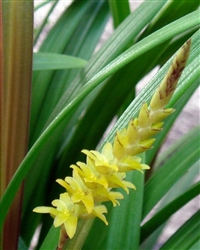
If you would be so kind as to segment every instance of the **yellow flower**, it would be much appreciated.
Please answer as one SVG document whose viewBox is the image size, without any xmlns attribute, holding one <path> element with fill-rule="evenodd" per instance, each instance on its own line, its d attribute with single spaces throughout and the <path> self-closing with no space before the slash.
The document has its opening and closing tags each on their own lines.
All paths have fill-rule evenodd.
<svg viewBox="0 0 200 250">
<path fill-rule="evenodd" d="M 91 160 L 87 157 L 87 164 L 81 162 L 77 162 L 78 167 L 75 165 L 71 165 L 70 167 L 77 171 L 83 179 L 87 187 L 92 188 L 90 189 L 96 188 L 100 185 L 104 186 L 106 188 L 108 187 L 108 183 L 104 175 L 100 174 L 96 169 Z"/>
<path fill-rule="evenodd" d="M 60 199 L 57 199 L 52 201 L 52 205 L 57 208 L 50 207 L 40 206 L 42 207 L 37 207 L 32 211 L 39 213 L 50 213 L 54 218 L 54 226 L 57 227 L 61 226 L 63 224 L 67 233 L 67 235 L 71 238 L 73 237 L 76 231 L 78 218 L 78 208 L 73 202 L 70 198 L 68 193 L 62 193 L 64 194 L 60 194 Z"/>
<path fill-rule="evenodd" d="M 126 177 L 126 174 L 122 172 L 123 173 L 116 173 L 111 176 L 106 176 L 109 184 L 108 186 L 111 188 L 120 188 L 120 187 L 124 189 L 128 194 L 129 192 L 128 188 L 136 189 L 134 185 L 130 182 L 122 180 Z"/>
<path fill-rule="evenodd" d="M 119 168 L 119 172 L 126 172 L 134 170 L 137 170 L 142 172 L 142 170 L 150 169 L 150 167 L 148 165 L 144 164 L 141 163 L 141 158 L 136 156 L 129 156 L 119 161 L 118 166 Z"/>
<path fill-rule="evenodd" d="M 86 213 L 84 213 L 80 214 L 80 218 L 92 218 L 97 217 L 103 221 L 107 226 L 108 224 L 108 223 L 104 215 L 103 214 L 103 213 L 107 213 L 107 210 L 105 206 L 103 205 L 97 205 L 99 206 L 95 206 L 93 210 L 90 214 Z"/>
<path fill-rule="evenodd" d="M 122 170 L 132 170 L 134 169 L 134 165 L 137 165 L 137 169 L 142 169 L 142 167 L 139 162 L 138 158 L 134 158 L 138 161 L 133 162 L 133 161 L 127 160 L 121 163 L 114 157 L 113 152 L 112 144 L 110 143 L 106 143 L 103 148 L 101 153 L 96 151 L 91 151 L 85 150 L 81 151 L 87 155 L 87 162 L 92 163 L 95 168 L 97 172 L 103 175 L 107 181 L 108 185 L 103 187 L 108 188 L 113 188 L 122 187 L 127 193 L 129 192 L 127 187 L 135 189 L 135 186 L 131 183 L 123 180 L 126 175 L 122 172 L 127 172 Z M 119 169 L 120 166 L 120 168 L 122 173 L 117 173 Z"/>
<path fill-rule="evenodd" d="M 92 191 L 94 198 L 95 201 L 98 202 L 111 201 L 113 204 L 113 206 L 120 205 L 120 203 L 116 200 L 118 199 L 122 199 L 124 198 L 122 194 L 119 192 L 114 191 L 110 191 L 110 189 L 105 189 L 104 187 L 100 187 L 97 189 L 95 189 Z"/>
<path fill-rule="evenodd" d="M 74 203 L 78 203 L 82 201 L 86 208 L 88 213 L 91 213 L 94 207 L 94 202 L 92 194 L 89 188 L 86 186 L 76 170 L 74 170 L 73 173 L 73 177 L 66 177 L 64 182 L 62 179 L 55 180 L 59 183 L 59 184 L 66 188 L 66 190 L 70 193 L 71 199 Z"/>
<path fill-rule="evenodd" d="M 117 159 L 114 158 L 112 144 L 110 143 L 106 143 L 103 148 L 101 153 L 97 151 L 94 151 L 82 150 L 83 153 L 87 155 L 87 159 L 89 157 L 95 167 L 98 172 L 98 173 L 106 175 L 111 175 L 116 172 L 118 171 L 118 167 L 117 163 L 118 163 Z"/>
<path fill-rule="evenodd" d="M 128 157 L 129 156 L 134 156 L 143 152 L 151 148 L 151 147 L 155 140 L 154 138 L 149 139 L 145 140 L 140 140 L 139 137 L 140 139 L 139 129 L 134 129 L 134 126 L 132 130 L 137 132 L 137 140 L 131 142 L 133 138 L 131 138 L 130 134 L 131 134 L 129 126 L 127 130 L 126 128 L 121 131 L 118 131 L 114 140 L 113 149 L 113 153 L 116 158 L 120 161 L 123 159 Z"/>
</svg>

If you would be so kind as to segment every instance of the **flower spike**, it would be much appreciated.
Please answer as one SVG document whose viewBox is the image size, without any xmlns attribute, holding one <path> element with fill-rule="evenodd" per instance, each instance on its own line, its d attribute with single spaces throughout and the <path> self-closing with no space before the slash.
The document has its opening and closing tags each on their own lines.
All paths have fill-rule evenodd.
<svg viewBox="0 0 200 250">
<path fill-rule="evenodd" d="M 141 172 L 150 168 L 149 166 L 141 162 L 141 158 L 137 155 L 151 148 L 155 140 L 152 136 L 162 130 L 163 120 L 175 111 L 173 108 L 165 108 L 169 101 L 176 87 L 178 81 L 188 59 L 191 41 L 189 39 L 178 52 L 167 74 L 151 99 L 149 107 L 146 103 L 142 105 L 138 118 L 130 121 L 127 128 L 117 131 L 113 144 L 109 143 L 105 144 L 101 152 L 90 150 L 81 150 L 86 156 L 86 163 L 82 162 L 78 162 L 74 165 L 69 166 L 73 169 L 73 177 L 66 177 L 64 180 L 60 179 L 55 180 L 66 189 L 66 193 L 60 194 L 60 198 L 52 201 L 53 207 L 36 207 L 33 211 L 37 213 L 49 213 L 54 219 L 53 223 L 55 227 L 61 226 L 59 245 L 59 249 L 62 249 L 63 243 L 67 236 L 70 238 L 74 237 L 76 230 L 79 217 L 84 219 L 98 217 L 108 226 L 108 223 L 104 214 L 108 212 L 105 206 L 99 203 L 111 200 L 113 206 L 120 205 L 119 200 L 124 198 L 120 192 L 113 189 L 118 188 L 123 188 L 128 194 L 130 189 L 137 189 L 133 184 L 125 180 L 126 172 L 137 170 Z"/>
</svg>

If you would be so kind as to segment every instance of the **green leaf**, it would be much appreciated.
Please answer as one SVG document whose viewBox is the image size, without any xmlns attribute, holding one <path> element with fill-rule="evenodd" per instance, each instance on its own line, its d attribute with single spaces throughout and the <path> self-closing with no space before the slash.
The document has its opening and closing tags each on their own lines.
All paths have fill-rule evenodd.
<svg viewBox="0 0 200 250">
<path fill-rule="evenodd" d="M 108 19 L 109 13 L 108 6 L 106 2 L 103 0 L 96 2 L 90 0 L 90 4 L 82 15 L 78 23 L 66 44 L 64 50 L 61 54 L 66 54 L 72 56 L 78 57 L 87 60 L 91 57 L 104 29 L 106 23 Z M 72 81 L 75 77 L 80 71 L 80 69 L 73 69 L 69 70 L 64 70 L 54 71 L 54 73 L 48 81 L 47 76 L 47 72 L 41 72 L 44 74 L 40 74 L 35 78 L 34 76 L 33 86 L 37 86 L 38 91 L 41 91 L 41 84 L 39 79 L 43 79 L 43 84 L 47 85 L 46 90 L 43 90 L 43 85 L 42 88 L 42 92 L 45 91 L 44 95 L 43 99 L 37 98 L 38 94 L 33 91 L 33 103 L 34 101 L 36 106 L 41 101 L 40 111 L 35 118 L 32 112 L 31 121 L 32 119 L 31 126 L 30 144 L 32 144 L 38 137 L 41 132 L 49 123 L 52 120 L 50 116 L 53 110 L 59 101 L 61 97 L 65 91 L 70 91 L 73 86 L 71 87 Z M 68 20 L 69 23 L 73 22 L 73 20 Z M 34 118 L 36 123 L 35 125 L 33 122 Z M 59 87 L 57 87 L 58 81 L 59 83 Z M 49 71 L 50 76 L 52 72 Z M 67 24 L 63 24 L 64 27 Z M 32 110 L 34 110 L 35 106 Z"/>
<path fill-rule="evenodd" d="M 59 239 L 60 227 L 56 228 L 52 225 L 42 245 L 41 244 L 40 250 L 55 249 L 57 249 L 58 239 Z"/>
<path fill-rule="evenodd" d="M 199 182 L 192 186 L 192 187 L 177 198 L 175 199 L 157 213 L 141 227 L 141 243 L 161 225 L 165 222 L 166 222 L 169 217 L 176 212 L 183 206 L 200 193 L 200 182 Z"/>
<path fill-rule="evenodd" d="M 75 97 L 80 90 L 80 87 L 84 85 L 89 79 L 93 78 L 96 73 L 101 69 L 106 66 L 107 64 L 111 66 L 109 63 L 115 58 L 120 55 L 120 53 L 126 49 L 128 44 L 133 41 L 133 40 L 157 12 L 163 5 L 166 0 L 159 1 L 156 5 L 152 1 L 146 1 L 142 4 L 132 13 L 127 17 L 115 31 L 112 36 L 108 39 L 97 53 L 93 56 L 84 69 L 74 80 L 71 84 L 72 87 L 64 93 L 57 105 L 52 113 L 51 117 L 55 117 L 66 104 Z M 116 71 L 110 72 L 108 76 L 109 76 L 115 72 L 119 69 L 119 67 Z M 103 80 L 102 78 L 101 81 L 105 80 L 106 76 Z M 129 62 L 133 60 L 131 59 Z M 134 24 L 137 23 L 137 25 Z"/>
<path fill-rule="evenodd" d="M 38 26 L 34 35 L 34 46 L 37 42 L 38 38 L 43 31 L 45 26 L 48 21 L 48 19 L 51 14 L 55 8 L 57 4 L 59 1 L 60 0 L 55 0 L 52 5 L 50 9 L 44 18 L 43 22 L 42 23 L 39 27 Z M 37 6 L 36 6 L 35 10 L 41 7 L 47 3 L 43 3 L 41 4 Z"/>
<path fill-rule="evenodd" d="M 41 70 L 60 69 L 79 68 L 81 68 L 85 66 L 87 62 L 85 60 L 78 58 L 70 56 L 60 54 L 52 53 L 47 53 L 37 52 L 39 53 L 34 53 L 33 58 L 33 69 L 34 71 Z"/>
<path fill-rule="evenodd" d="M 36 11 L 42 7 L 43 6 L 51 2 L 51 0 L 47 0 L 43 2 L 39 4 L 38 4 L 34 7 L 34 11 Z"/>
<path fill-rule="evenodd" d="M 189 249 L 190 250 L 197 250 L 199 248 L 200 244 L 200 239 L 196 241 Z"/>
<path fill-rule="evenodd" d="M 139 38 L 140 39 L 145 36 L 145 35 L 153 32 L 168 24 L 170 22 L 172 22 L 186 15 L 191 12 L 196 10 L 199 6 L 199 2 L 197 1 L 190 1 L 192 2 L 182 1 L 173 0 L 171 1 L 167 1 L 163 7 L 160 12 L 158 12 L 150 23 L 149 26 L 147 26 L 146 30 L 143 32 Z"/>
<path fill-rule="evenodd" d="M 127 0 L 122 1 L 114 0 L 109 0 L 109 4 L 113 19 L 113 23 L 115 28 L 130 14 L 130 10 L 129 1 Z"/>
<path fill-rule="evenodd" d="M 186 172 L 182 178 L 176 182 L 176 183 L 167 193 L 159 203 L 156 207 L 156 212 L 160 213 L 158 212 L 161 210 L 171 202 L 172 202 L 190 189 L 192 183 L 194 183 L 199 172 L 199 161 L 197 161 L 190 169 L 190 170 Z M 152 249 L 156 246 L 158 241 L 161 236 L 167 225 L 168 220 L 162 224 L 158 229 L 151 233 L 151 235 L 141 244 L 140 249 L 148 249 L 146 248 Z M 171 151 L 171 146 L 169 151 L 170 153 Z"/>
<path fill-rule="evenodd" d="M 21 237 L 19 237 L 18 244 L 18 250 L 28 250 L 28 248 Z"/>
<path fill-rule="evenodd" d="M 162 168 L 158 169 L 151 177 L 146 184 L 144 190 L 145 199 L 145 203 L 143 209 L 143 219 L 157 203 L 167 192 L 185 172 L 199 159 L 200 147 L 199 142 L 200 138 L 199 127 L 197 127 L 185 136 L 184 142 L 177 150 L 167 161 L 162 164 Z"/>
<path fill-rule="evenodd" d="M 172 250 L 176 249 L 187 250 L 196 242 L 199 240 L 200 236 L 200 229 L 199 231 L 200 225 L 200 211 L 197 211 L 184 225 L 180 227 L 178 231 L 159 249 L 162 250 Z"/>
<path fill-rule="evenodd" d="M 63 13 L 60 17 L 56 23 L 49 32 L 45 40 L 39 50 L 41 52 L 55 53 L 64 54 L 65 47 L 81 19 L 89 7 L 90 3 L 89 1 L 74 1 Z M 32 100 L 31 106 L 32 106 L 31 110 L 30 129 L 30 136 L 32 136 L 33 131 L 34 131 L 40 114 L 40 110 L 43 105 L 43 101 L 46 95 L 52 77 L 55 72 L 49 70 L 47 71 L 37 71 L 33 73 Z M 66 29 L 66 24 L 71 24 L 67 27 Z M 40 83 L 42 78 L 42 84 Z"/>
</svg>

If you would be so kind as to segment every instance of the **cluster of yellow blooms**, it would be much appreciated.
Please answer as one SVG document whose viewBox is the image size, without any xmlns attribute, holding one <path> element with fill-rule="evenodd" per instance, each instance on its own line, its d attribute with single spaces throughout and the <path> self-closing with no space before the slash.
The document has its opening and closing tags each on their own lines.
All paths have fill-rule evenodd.
<svg viewBox="0 0 200 250">
<path fill-rule="evenodd" d="M 60 179 L 56 180 L 59 184 L 65 188 L 66 192 L 60 194 L 60 198 L 52 201 L 53 207 L 36 207 L 33 211 L 39 213 L 50 213 L 54 218 L 54 226 L 57 227 L 63 225 L 69 238 L 73 237 L 76 231 L 78 218 L 87 218 L 98 217 L 107 225 L 108 223 L 104 215 L 107 211 L 105 206 L 100 203 L 106 201 L 111 201 L 113 206 L 120 205 L 118 200 L 123 199 L 123 195 L 119 192 L 114 191 L 113 188 L 122 188 L 129 194 L 129 188 L 136 189 L 133 184 L 125 180 L 126 172 L 134 170 L 144 171 L 150 167 L 141 163 L 141 158 L 137 155 L 151 148 L 154 141 L 151 137 L 162 129 L 163 124 L 162 120 L 174 112 L 172 108 L 164 108 L 169 101 L 174 91 L 179 78 L 188 58 L 190 45 L 190 40 L 179 50 L 166 76 L 159 87 L 156 91 L 149 105 L 145 103 L 140 110 L 139 116 L 130 122 L 127 128 L 117 132 L 113 144 L 109 143 L 105 144 L 101 152 L 95 151 L 81 150 L 86 156 L 86 163 L 79 162 L 75 165 L 70 166 L 73 170 L 73 176 L 64 178 L 64 180 Z"/>
</svg>

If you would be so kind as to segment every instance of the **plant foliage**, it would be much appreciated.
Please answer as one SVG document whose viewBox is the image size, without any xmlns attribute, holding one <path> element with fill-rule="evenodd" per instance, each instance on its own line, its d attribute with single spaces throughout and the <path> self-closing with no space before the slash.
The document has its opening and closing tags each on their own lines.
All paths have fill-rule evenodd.
<svg viewBox="0 0 200 250">
<path fill-rule="evenodd" d="M 188 62 L 174 94 L 167 107 L 177 109 L 165 122 L 163 131 L 157 135 L 154 147 L 140 157 L 152 168 L 143 175 L 135 172 L 127 174 L 127 180 L 137 186 L 137 191 L 133 191 L 120 202 L 120 206 L 114 208 L 105 202 L 108 212 L 107 219 L 109 227 L 99 220 L 80 221 L 75 237 L 67 242 L 64 249 L 153 249 L 158 245 L 159 239 L 173 214 L 180 214 L 182 207 L 199 195 L 199 184 L 196 180 L 198 170 L 200 150 L 199 145 L 199 126 L 194 128 L 171 145 L 165 152 L 158 151 L 185 105 L 199 86 L 200 61 L 200 30 L 199 5 L 198 1 L 174 1 L 161 0 L 155 3 L 153 0 L 143 1 L 138 7 L 131 10 L 135 3 L 131 1 L 102 0 L 98 1 L 86 0 L 74 0 L 66 6 L 48 31 L 48 22 L 61 1 L 44 1 L 33 9 L 33 0 L 17 1 L 9 1 L 3 0 L 0 6 L 2 25 L 0 25 L 0 87 L 1 103 L 0 110 L 1 128 L 0 132 L 1 154 L 1 215 L 0 219 L 2 231 L 1 246 L 5 249 L 22 249 L 29 249 L 35 232 L 40 231 L 36 249 L 56 249 L 60 231 L 52 226 L 52 219 L 45 215 L 39 215 L 32 212 L 35 207 L 43 205 L 49 206 L 52 200 L 57 199 L 62 190 L 55 182 L 56 179 L 72 175 L 70 165 L 84 159 L 80 153 L 82 149 L 101 150 L 107 142 L 113 143 L 117 130 L 121 130 L 128 125 L 129 121 L 137 117 L 143 103 L 149 103 L 155 91 L 166 74 L 177 50 L 191 37 L 192 44 Z M 195 249 L 200 240 L 199 225 L 199 212 L 194 211 L 192 216 L 187 221 L 183 221 L 176 233 L 162 243 L 161 249 Z M 156 67 L 160 69 L 136 97 L 136 91 L 141 79 Z M 32 15 L 49 5 L 49 10 L 44 16 L 43 22 L 35 27 L 34 33 Z M 113 32 L 105 42 L 100 41 L 109 19 L 113 24 Z M 45 40 L 39 41 L 46 31 Z M 9 230 L 13 230 L 11 239 Z"/>
</svg>

